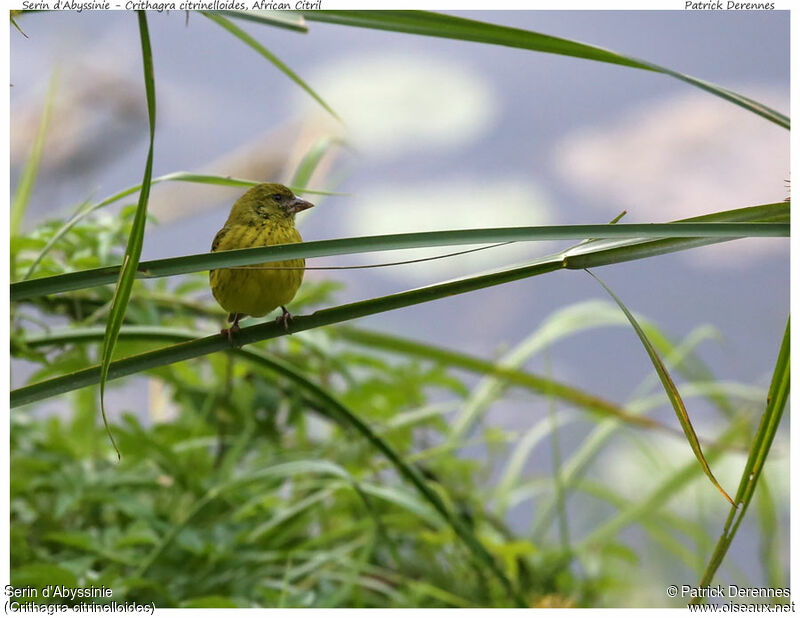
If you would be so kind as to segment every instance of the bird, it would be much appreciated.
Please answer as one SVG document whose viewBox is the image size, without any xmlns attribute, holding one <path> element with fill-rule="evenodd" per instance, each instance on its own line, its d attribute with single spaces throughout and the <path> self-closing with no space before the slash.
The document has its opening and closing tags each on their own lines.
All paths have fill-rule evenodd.
<svg viewBox="0 0 800 618">
<path fill-rule="evenodd" d="M 239 330 L 239 320 L 247 316 L 261 317 L 280 307 L 283 313 L 275 321 L 283 323 L 285 330 L 289 331 L 289 321 L 293 318 L 285 306 L 293 299 L 301 284 L 304 276 L 305 260 L 301 258 L 284 261 L 232 268 L 222 268 L 211 270 L 209 276 L 212 293 L 219 305 L 228 312 L 228 321 L 232 325 L 220 331 L 232 342 L 232 335 Z M 262 183 L 251 188 L 234 203 L 226 222 L 213 239 L 211 252 L 254 247 L 303 242 L 295 226 L 295 213 L 314 207 L 312 203 L 296 197 L 290 189 L 278 183 Z"/>
</svg>

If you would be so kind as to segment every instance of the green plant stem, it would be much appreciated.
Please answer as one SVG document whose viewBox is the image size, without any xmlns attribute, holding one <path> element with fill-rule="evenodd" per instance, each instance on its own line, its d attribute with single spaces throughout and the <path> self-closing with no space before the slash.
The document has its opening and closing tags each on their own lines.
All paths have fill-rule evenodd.
<svg viewBox="0 0 800 618">
<path fill-rule="evenodd" d="M 676 222 L 667 224 L 587 225 L 520 227 L 438 231 L 336 239 L 223 251 L 141 262 L 136 270 L 136 278 L 155 278 L 228 267 L 274 262 L 302 257 L 307 258 L 424 247 L 538 240 L 557 240 L 583 238 L 627 239 L 625 246 L 600 246 L 588 252 L 585 244 L 580 253 L 562 255 L 564 268 L 581 268 L 637 259 L 738 238 L 755 236 L 784 237 L 789 235 L 789 223 L 741 222 L 720 223 L 692 222 Z M 111 266 L 13 283 L 11 287 L 11 302 L 33 297 L 113 283 L 119 276 L 119 266 Z M 787 205 L 771 205 L 782 211 Z M 640 240 L 649 237 L 659 240 Z"/>
<path fill-rule="evenodd" d="M 118 334 L 123 322 L 139 262 L 144 240 L 153 164 L 156 111 L 155 88 L 152 55 L 146 13 L 140 9 L 137 13 L 140 35 L 146 98 L 149 122 L 149 144 L 140 194 L 122 265 L 119 271 L 115 291 L 111 303 L 102 349 L 100 369 L 100 399 L 102 419 L 109 437 L 119 457 L 119 450 L 110 428 L 104 405 L 104 397 L 108 371 L 116 344 Z"/>
<path fill-rule="evenodd" d="M 550 272 L 559 268 L 559 261 L 532 265 L 471 278 L 444 283 L 368 300 L 348 304 L 319 311 L 307 316 L 295 316 L 291 323 L 291 332 L 298 332 L 421 303 Z M 229 342 L 227 337 L 217 334 L 119 360 L 112 363 L 108 372 L 108 379 L 115 379 L 157 367 L 198 357 L 229 348 L 288 334 L 281 324 L 270 321 L 242 329 L 233 338 L 233 342 Z M 96 366 L 14 390 L 11 394 L 12 408 L 21 405 L 90 385 L 98 383 L 101 369 Z"/>
<path fill-rule="evenodd" d="M 751 444 L 751 448 L 735 498 L 735 505 L 731 507 L 723 530 L 698 586 L 703 587 L 709 586 L 717 570 L 721 564 L 740 526 L 754 493 L 784 411 L 790 388 L 790 319 L 787 319 L 785 331 L 774 371 L 768 396 L 766 408 L 755 436 Z M 700 601 L 694 597 L 691 602 L 695 604 Z"/>
</svg>

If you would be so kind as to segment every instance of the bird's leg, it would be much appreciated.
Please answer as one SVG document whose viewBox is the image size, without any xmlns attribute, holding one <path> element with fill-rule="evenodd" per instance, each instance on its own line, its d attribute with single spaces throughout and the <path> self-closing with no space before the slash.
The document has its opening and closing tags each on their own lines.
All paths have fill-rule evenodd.
<svg viewBox="0 0 800 618">
<path fill-rule="evenodd" d="M 282 315 L 276 318 L 276 323 L 282 323 L 286 332 L 289 332 L 289 323 L 293 320 L 291 313 L 287 311 L 287 309 L 281 305 Z"/>
<path fill-rule="evenodd" d="M 226 335 L 228 339 L 229 343 L 232 343 L 232 335 L 239 331 L 239 327 L 238 323 L 241 318 L 244 317 L 242 313 L 232 313 L 228 315 L 228 320 L 232 322 L 231 327 L 221 330 L 221 334 Z"/>
</svg>

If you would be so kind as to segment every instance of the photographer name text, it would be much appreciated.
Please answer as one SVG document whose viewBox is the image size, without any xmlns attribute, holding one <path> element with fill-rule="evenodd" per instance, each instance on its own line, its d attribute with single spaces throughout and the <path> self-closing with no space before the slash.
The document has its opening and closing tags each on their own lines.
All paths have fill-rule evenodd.
<svg viewBox="0 0 800 618">
<path fill-rule="evenodd" d="M 727 0 L 724 2 L 721 0 L 716 0 L 709 2 L 695 2 L 687 0 L 684 5 L 685 10 L 775 10 L 775 2 L 744 2 L 732 0 Z"/>
</svg>

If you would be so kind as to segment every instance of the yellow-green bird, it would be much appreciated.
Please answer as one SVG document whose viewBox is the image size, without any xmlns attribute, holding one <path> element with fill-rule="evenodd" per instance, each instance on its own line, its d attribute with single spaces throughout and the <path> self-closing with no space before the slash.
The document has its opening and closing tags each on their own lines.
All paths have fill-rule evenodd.
<svg viewBox="0 0 800 618">
<path fill-rule="evenodd" d="M 231 335 L 238 330 L 238 321 L 247 316 L 261 317 L 279 307 L 284 311 L 277 321 L 282 321 L 286 330 L 291 316 L 285 307 L 294 297 L 302 282 L 305 264 L 304 258 L 232 268 L 223 268 L 210 271 L 210 282 L 213 295 L 219 304 L 229 313 L 227 321 L 232 322 L 231 328 L 220 331 L 231 339 Z M 312 204 L 295 196 L 290 189 L 278 183 L 264 183 L 251 188 L 235 202 L 224 226 L 214 237 L 211 252 L 235 249 L 301 242 L 302 238 L 295 227 L 295 216 L 297 212 L 311 208 Z"/>
</svg>

